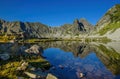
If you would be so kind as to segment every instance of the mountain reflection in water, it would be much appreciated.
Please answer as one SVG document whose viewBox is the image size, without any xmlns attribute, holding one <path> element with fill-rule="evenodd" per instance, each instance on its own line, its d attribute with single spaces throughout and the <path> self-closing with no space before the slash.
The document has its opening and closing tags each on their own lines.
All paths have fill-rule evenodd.
<svg viewBox="0 0 120 79">
<path fill-rule="evenodd" d="M 70 42 L 64 41 L 59 41 L 55 42 L 44 42 L 36 43 L 44 49 L 43 57 L 44 56 L 45 56 L 47 60 L 51 63 L 52 66 L 48 71 L 56 76 L 60 79 L 79 79 L 79 75 L 80 73 L 84 73 L 86 75 L 81 79 L 120 79 L 120 43 L 118 42 L 113 42 L 105 43 L 107 44 L 95 42 L 85 43 L 74 41 Z M 0 51 L 8 52 L 14 55 L 18 55 L 21 54 L 19 50 L 22 46 L 25 49 L 30 47 L 34 44 L 25 44 L 21 45 L 17 44 L 0 44 Z"/>
<path fill-rule="evenodd" d="M 43 55 L 47 57 L 47 58 L 53 66 L 55 68 L 56 68 L 55 70 L 51 68 L 51 72 L 56 75 L 61 79 L 78 79 L 77 75 L 78 76 L 79 76 L 78 73 L 82 73 L 81 72 L 86 74 L 86 78 L 89 79 L 108 79 L 118 79 L 120 78 L 119 74 L 120 76 L 120 51 L 119 46 L 120 44 L 115 42 L 116 43 L 110 42 L 112 43 L 103 44 L 105 43 L 93 43 L 95 42 L 87 43 L 74 42 L 76 41 L 72 42 L 46 42 L 46 44 L 45 45 L 41 43 L 39 44 L 43 46 L 44 46 L 44 53 Z M 61 70 L 59 67 L 61 65 L 66 68 Z"/>
</svg>

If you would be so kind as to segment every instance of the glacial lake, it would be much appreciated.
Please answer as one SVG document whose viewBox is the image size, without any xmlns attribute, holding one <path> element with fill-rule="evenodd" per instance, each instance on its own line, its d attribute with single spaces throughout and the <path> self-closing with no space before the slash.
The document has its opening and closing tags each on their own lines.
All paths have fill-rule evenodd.
<svg viewBox="0 0 120 79">
<path fill-rule="evenodd" d="M 58 41 L 54 42 L 41 42 L 36 44 L 43 48 L 43 51 L 42 56 L 46 58 L 45 59 L 49 61 L 51 65 L 50 69 L 46 72 L 48 72 L 56 76 L 58 79 L 120 79 L 120 42 L 110 42 L 106 43 L 94 42 L 88 42 L 90 43 L 75 41 Z M 35 44 L 25 44 L 21 45 L 17 44 L 18 45 L 13 45 L 14 46 L 10 47 L 14 52 L 22 46 L 29 47 L 30 47 Z M 5 48 L 3 47 L 10 48 L 8 47 L 12 45 L 8 45 L 4 44 L 0 44 L 1 51 Z M 84 76 L 81 78 L 80 78 L 80 74 L 81 72 Z M 8 51 L 6 50 L 6 52 L 10 52 Z"/>
</svg>

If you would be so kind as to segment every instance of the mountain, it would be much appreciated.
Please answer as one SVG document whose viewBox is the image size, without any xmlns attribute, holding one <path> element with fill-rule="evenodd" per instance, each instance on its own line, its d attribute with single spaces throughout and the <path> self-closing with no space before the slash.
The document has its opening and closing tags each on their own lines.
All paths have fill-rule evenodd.
<svg viewBox="0 0 120 79">
<path fill-rule="evenodd" d="M 120 37 L 118 34 L 120 33 L 120 4 L 116 4 L 116 5 L 109 9 L 104 16 L 100 19 L 96 25 L 96 27 L 95 27 L 97 32 L 98 32 L 99 35 L 105 36 L 111 39 L 119 39 Z"/>
<path fill-rule="evenodd" d="M 73 24 L 65 24 L 60 27 L 53 27 L 52 30 L 53 34 L 52 32 L 53 37 L 59 37 L 57 36 L 64 37 L 69 37 L 82 35 L 87 34 L 93 31 L 94 29 L 93 25 L 92 25 L 86 20 L 82 18 L 83 19 L 77 20 L 79 19 L 75 19 L 73 22 Z"/>
<path fill-rule="evenodd" d="M 120 34 L 119 36 L 120 30 L 120 4 L 116 4 L 116 5 L 109 9 L 105 14 L 97 23 L 95 26 L 95 27 L 89 23 L 86 19 L 82 18 L 80 20 L 76 19 L 73 22 L 73 24 L 65 24 L 59 27 L 50 27 L 44 24 L 37 22 L 31 23 L 33 22 L 23 22 L 17 21 L 9 22 L 4 20 L 0 20 L 0 34 L 12 34 L 14 35 L 19 34 L 17 35 L 22 34 L 24 37 L 29 38 L 50 38 L 54 37 L 61 38 L 71 38 L 76 37 L 87 36 L 88 34 L 89 38 L 91 36 L 103 37 L 107 37 L 114 40 L 119 40 L 120 38 Z"/>
<path fill-rule="evenodd" d="M 17 34 L 24 33 L 25 34 L 27 38 L 38 38 L 42 37 L 47 33 L 49 32 L 49 28 L 45 25 L 41 23 L 36 23 L 38 22 L 34 23 L 26 22 L 22 22 L 18 21 L 10 22 L 4 20 L 0 20 L 0 32 L 3 34 Z"/>
<path fill-rule="evenodd" d="M 0 20 L 0 30 L 1 34 L 25 34 L 23 35 L 27 38 L 44 38 L 59 37 L 72 36 L 85 34 L 90 33 L 92 31 L 93 27 L 89 22 L 84 19 L 80 19 L 80 22 L 77 18 L 76 20 L 74 20 L 73 24 L 65 24 L 60 27 L 48 27 L 48 26 L 41 23 L 35 22 L 37 23 L 23 22 L 18 21 L 10 22 L 4 20 Z"/>
</svg>

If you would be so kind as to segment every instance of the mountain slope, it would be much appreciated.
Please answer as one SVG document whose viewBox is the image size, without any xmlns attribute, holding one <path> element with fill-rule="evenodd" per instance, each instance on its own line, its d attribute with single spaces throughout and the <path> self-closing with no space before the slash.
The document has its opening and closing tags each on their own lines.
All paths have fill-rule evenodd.
<svg viewBox="0 0 120 79">
<path fill-rule="evenodd" d="M 103 35 L 110 31 L 112 31 L 109 33 L 112 33 L 116 31 L 116 30 L 120 28 L 120 4 L 118 4 L 116 5 L 110 9 L 108 11 L 100 20 L 100 22 L 99 20 L 96 26 L 97 30 L 101 36 L 102 35 Z"/>
</svg>

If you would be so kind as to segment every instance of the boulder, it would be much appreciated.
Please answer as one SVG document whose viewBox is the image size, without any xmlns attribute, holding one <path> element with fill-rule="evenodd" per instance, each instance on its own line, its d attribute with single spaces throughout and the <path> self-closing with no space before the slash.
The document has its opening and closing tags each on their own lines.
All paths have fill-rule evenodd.
<svg viewBox="0 0 120 79">
<path fill-rule="evenodd" d="M 59 79 L 57 77 L 49 73 L 46 78 L 47 79 Z"/>
<path fill-rule="evenodd" d="M 7 53 L 3 53 L 5 54 L 0 54 L 0 59 L 4 60 L 8 60 L 10 57 L 11 56 Z"/>
<path fill-rule="evenodd" d="M 41 47 L 37 45 L 34 45 L 28 49 L 25 50 L 26 54 L 27 53 L 39 54 L 43 52 L 43 48 L 41 48 Z"/>
</svg>

